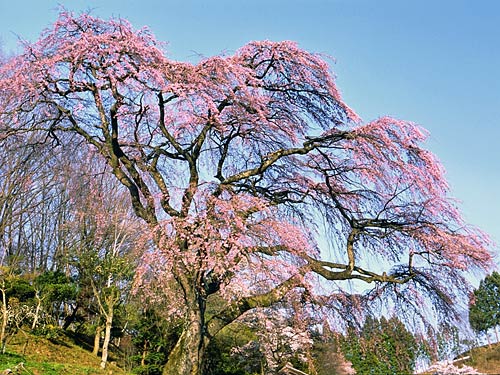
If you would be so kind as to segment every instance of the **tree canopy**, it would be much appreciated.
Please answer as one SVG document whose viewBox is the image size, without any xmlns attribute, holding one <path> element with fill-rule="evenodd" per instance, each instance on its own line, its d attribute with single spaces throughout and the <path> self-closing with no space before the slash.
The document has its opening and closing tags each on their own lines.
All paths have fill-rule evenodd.
<svg viewBox="0 0 500 375">
<path fill-rule="evenodd" d="M 248 312 L 289 299 L 324 306 L 344 318 L 378 300 L 388 304 L 421 306 L 432 302 L 440 312 L 452 307 L 456 294 L 468 290 L 462 271 L 490 265 L 489 238 L 482 232 L 465 224 L 450 194 L 441 164 L 423 145 L 428 133 L 412 122 L 386 117 L 365 123 L 342 100 L 329 67 L 322 56 L 302 50 L 293 42 L 252 41 L 231 55 L 205 58 L 195 64 L 170 60 L 148 29 L 135 30 L 123 19 L 102 20 L 85 13 L 77 16 L 63 10 L 51 29 L 45 30 L 37 42 L 25 44 L 24 52 L 7 60 L 0 68 L 0 142 L 29 134 L 39 142 L 56 145 L 80 142 L 68 156 L 87 153 L 89 162 L 97 155 L 128 192 L 131 207 L 144 224 L 152 247 L 146 247 L 136 277 L 135 289 L 153 301 L 161 297 L 170 300 L 166 314 L 184 319 L 183 331 L 169 357 L 164 374 L 201 374 L 206 345 L 222 328 Z M 352 279 L 374 286 L 366 294 L 348 295 L 341 286 Z"/>
</svg>

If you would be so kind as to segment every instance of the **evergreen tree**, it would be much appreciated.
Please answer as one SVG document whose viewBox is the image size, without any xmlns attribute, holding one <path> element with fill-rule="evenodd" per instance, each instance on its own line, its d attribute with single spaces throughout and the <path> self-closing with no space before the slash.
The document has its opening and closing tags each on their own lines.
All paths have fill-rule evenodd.
<svg viewBox="0 0 500 375">
<path fill-rule="evenodd" d="M 476 332 L 485 333 L 491 328 L 495 328 L 497 342 L 498 340 L 498 334 L 496 328 L 500 323 L 500 274 L 495 271 L 480 282 L 479 288 L 475 289 L 471 298 L 469 308 L 469 321 L 471 326 Z"/>
<path fill-rule="evenodd" d="M 349 328 L 347 334 L 342 340 L 341 345 L 346 358 L 351 362 L 353 367 L 358 375 L 387 375 L 392 374 L 397 375 L 408 374 L 412 374 L 417 357 L 418 349 L 418 343 L 412 333 L 408 331 L 402 322 L 396 316 L 389 319 L 368 317 L 365 322 L 364 326 L 359 331 L 353 327 Z"/>
</svg>

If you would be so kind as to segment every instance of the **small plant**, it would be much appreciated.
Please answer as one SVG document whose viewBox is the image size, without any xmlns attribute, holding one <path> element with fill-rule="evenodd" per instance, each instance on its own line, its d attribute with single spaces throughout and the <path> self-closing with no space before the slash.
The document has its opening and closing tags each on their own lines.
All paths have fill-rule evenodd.
<svg viewBox="0 0 500 375">
<path fill-rule="evenodd" d="M 52 325 L 53 324 L 46 324 L 48 325 L 43 325 L 33 330 L 33 334 L 37 336 L 43 337 L 49 340 L 54 341 L 59 340 L 62 336 L 63 335 L 62 330 L 60 327 Z"/>
</svg>

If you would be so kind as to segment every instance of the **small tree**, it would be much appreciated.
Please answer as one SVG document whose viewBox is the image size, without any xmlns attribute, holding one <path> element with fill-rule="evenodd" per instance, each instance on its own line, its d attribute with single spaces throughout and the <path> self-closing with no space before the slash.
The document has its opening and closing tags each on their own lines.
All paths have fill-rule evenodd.
<svg viewBox="0 0 500 375">
<path fill-rule="evenodd" d="M 495 271 L 482 280 L 478 288 L 474 290 L 471 296 L 469 306 L 469 322 L 474 331 L 487 334 L 488 330 L 495 328 L 496 341 L 499 342 L 498 332 L 497 328 L 500 324 L 500 273 Z M 488 343 L 490 343 L 488 334 Z"/>
<path fill-rule="evenodd" d="M 97 323 L 96 328 L 94 354 L 98 353 L 101 330 L 105 332 L 102 346 L 101 367 L 105 368 L 107 361 L 115 310 L 125 299 L 129 289 L 136 262 L 134 262 L 135 248 L 141 236 L 141 231 L 136 218 L 130 212 L 127 205 L 124 205 L 123 190 L 103 175 L 100 179 L 83 183 L 75 181 L 72 187 L 72 199 L 74 206 L 78 208 L 73 222 L 67 225 L 72 228 L 74 235 L 73 264 L 77 268 L 81 282 L 86 283 L 90 286 L 100 318 Z"/>
<path fill-rule="evenodd" d="M 76 299 L 77 291 L 77 286 L 74 281 L 62 272 L 60 271 L 47 271 L 37 276 L 34 280 L 34 284 L 36 304 L 36 312 L 43 310 L 52 315 L 53 319 L 61 326 L 63 326 L 68 314 L 68 310 L 64 307 Z M 34 329 L 36 326 L 38 318 L 38 314 L 36 313 L 32 328 Z"/>
<path fill-rule="evenodd" d="M 1 309 L 0 337 L 1 354 L 5 353 L 6 345 L 8 334 L 8 327 L 10 315 L 9 304 L 9 298 L 8 294 L 12 281 L 15 277 L 15 275 L 10 267 L 0 266 L 0 287 Z"/>
<path fill-rule="evenodd" d="M 29 340 L 26 331 L 33 323 L 38 317 L 39 313 L 34 305 L 33 300 L 35 296 L 35 290 L 32 285 L 31 275 L 22 275 L 11 268 L 6 266 L 0 267 L 0 287 L 1 309 L 1 321 L 0 336 L 1 352 L 5 352 L 6 345 L 8 337 L 14 335 L 18 332 L 22 332 L 26 338 L 23 349 L 23 354 Z"/>
</svg>

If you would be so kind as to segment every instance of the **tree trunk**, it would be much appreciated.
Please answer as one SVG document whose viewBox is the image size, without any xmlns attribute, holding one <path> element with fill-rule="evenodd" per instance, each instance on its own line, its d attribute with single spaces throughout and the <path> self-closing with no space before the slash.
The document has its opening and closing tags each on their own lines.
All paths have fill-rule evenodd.
<svg viewBox="0 0 500 375">
<path fill-rule="evenodd" d="M 112 324 L 114 312 L 113 304 L 109 304 L 108 313 L 107 311 L 106 317 L 105 330 L 105 334 L 102 349 L 101 363 L 100 366 L 103 370 L 106 366 L 108 355 L 108 349 L 110 341 Z"/>
<path fill-rule="evenodd" d="M 79 308 L 78 302 L 72 310 L 71 314 L 67 315 L 66 316 L 64 320 L 63 326 L 63 330 L 67 330 L 71 324 L 72 323 L 75 321 L 77 312 Z"/>
<path fill-rule="evenodd" d="M 37 303 L 35 312 L 31 328 L 32 331 L 36 328 L 38 321 L 41 308 L 41 305 L 42 299 L 41 299 L 39 290 L 36 290 L 35 292 L 35 296 Z"/>
<path fill-rule="evenodd" d="M 143 367 L 145 366 L 145 362 L 148 352 L 148 342 L 149 341 L 145 340 L 142 353 L 141 362 L 141 367 Z"/>
<path fill-rule="evenodd" d="M 8 314 L 6 296 L 5 287 L 5 283 L 0 291 L 1 291 L 2 295 L 2 319 L 0 333 L 0 337 L 1 353 L 5 355 L 6 339 L 6 331 L 8 320 Z"/>
<path fill-rule="evenodd" d="M 29 337 L 24 330 L 21 329 L 22 334 L 25 336 L 25 341 L 22 348 L 22 352 L 21 350 L 23 357 L 26 353 L 26 350 L 28 346 L 29 342 Z"/>
<path fill-rule="evenodd" d="M 170 355 L 163 371 L 163 375 L 201 375 L 203 372 L 203 368 L 205 349 L 208 343 L 208 338 L 204 335 L 205 329 L 204 318 L 202 309 L 195 309 L 189 312 L 187 322 L 181 335 Z"/>
<path fill-rule="evenodd" d="M 100 338 L 102 330 L 103 329 L 101 325 L 97 325 L 94 340 L 94 345 L 92 354 L 96 356 L 98 356 L 98 354 L 100 346 Z"/>
</svg>

